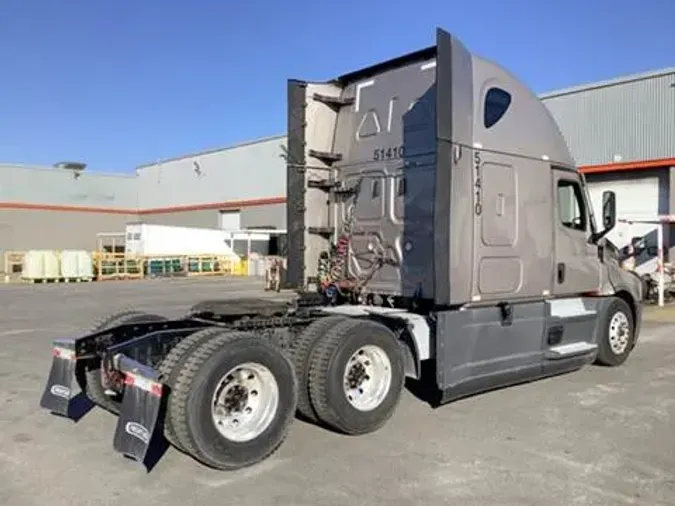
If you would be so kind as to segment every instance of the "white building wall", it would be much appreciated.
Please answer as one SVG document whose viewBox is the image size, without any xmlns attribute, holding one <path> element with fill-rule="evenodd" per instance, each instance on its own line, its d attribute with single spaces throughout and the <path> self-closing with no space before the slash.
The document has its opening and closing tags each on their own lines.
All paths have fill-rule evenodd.
<svg viewBox="0 0 675 506">
<path fill-rule="evenodd" d="M 267 200 L 285 196 L 286 170 L 281 148 L 285 143 L 285 135 L 220 150 L 188 156 L 138 168 L 139 207 L 144 210 L 171 207 L 204 205 L 243 202 L 246 206 L 259 200 L 260 204 L 269 203 Z"/>
</svg>

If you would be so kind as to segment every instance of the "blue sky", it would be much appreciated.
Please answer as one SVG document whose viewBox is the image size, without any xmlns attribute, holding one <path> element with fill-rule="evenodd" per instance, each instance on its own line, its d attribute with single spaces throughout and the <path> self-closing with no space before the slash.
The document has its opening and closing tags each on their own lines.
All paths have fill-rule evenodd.
<svg viewBox="0 0 675 506">
<path fill-rule="evenodd" d="M 675 65 L 675 0 L 565 0 L 499 0 L 329 1 L 125 0 L 0 0 L 0 162 L 48 165 L 65 159 L 88 162 L 90 171 L 129 172 L 142 163 L 285 132 L 287 78 L 327 79 L 372 63 L 433 44 L 437 25 L 459 36 L 471 50 L 505 65 L 538 92 Z"/>
</svg>

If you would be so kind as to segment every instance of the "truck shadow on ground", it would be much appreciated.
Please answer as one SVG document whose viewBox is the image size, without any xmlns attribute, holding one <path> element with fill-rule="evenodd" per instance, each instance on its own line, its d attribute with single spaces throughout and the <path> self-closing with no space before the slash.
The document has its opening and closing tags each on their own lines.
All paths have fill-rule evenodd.
<svg viewBox="0 0 675 506">
<path fill-rule="evenodd" d="M 544 377 L 532 378 L 528 378 L 511 383 L 487 388 L 461 394 L 454 396 L 445 397 L 443 393 L 439 388 L 435 380 L 436 376 L 435 364 L 431 363 L 422 363 L 421 380 L 415 380 L 411 378 L 407 378 L 405 384 L 405 388 L 418 400 L 427 404 L 433 409 L 441 407 L 447 404 L 458 402 L 500 391 L 535 382 L 539 382 L 553 379 L 560 376 L 564 376 L 570 374 L 573 370 L 564 370 Z"/>
<path fill-rule="evenodd" d="M 423 362 L 421 369 L 421 376 L 419 380 L 410 378 L 406 378 L 405 387 L 415 398 L 427 404 L 432 408 L 436 408 L 441 405 L 442 395 L 435 380 L 436 371 L 433 363 Z"/>
</svg>

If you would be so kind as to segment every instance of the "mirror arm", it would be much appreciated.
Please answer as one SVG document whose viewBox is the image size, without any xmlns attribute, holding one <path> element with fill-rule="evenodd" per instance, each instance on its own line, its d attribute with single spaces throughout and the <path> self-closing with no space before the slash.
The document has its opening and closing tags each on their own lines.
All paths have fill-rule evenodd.
<svg viewBox="0 0 675 506">
<path fill-rule="evenodd" d="M 600 231 L 591 234 L 591 240 L 596 243 L 605 236 L 612 230 L 614 229 L 614 226 L 610 226 L 612 227 L 607 227 Z"/>
</svg>

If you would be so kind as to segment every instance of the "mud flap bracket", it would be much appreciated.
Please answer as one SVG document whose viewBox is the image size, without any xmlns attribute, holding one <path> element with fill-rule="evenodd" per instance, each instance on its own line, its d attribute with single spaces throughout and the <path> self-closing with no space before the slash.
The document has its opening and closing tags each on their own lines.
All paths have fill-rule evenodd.
<svg viewBox="0 0 675 506">
<path fill-rule="evenodd" d="M 63 339 L 54 341 L 53 356 L 51 368 L 46 386 L 40 401 L 40 406 L 51 411 L 52 413 L 73 419 L 75 417 L 73 401 L 74 397 L 72 390 L 76 367 L 76 362 L 75 341 Z"/>
<path fill-rule="evenodd" d="M 159 373 L 153 369 L 137 362 L 122 354 L 118 354 L 113 359 L 116 369 L 125 374 L 123 401 L 115 432 L 113 446 L 116 451 L 141 463 L 148 467 L 151 447 L 157 442 L 157 431 L 163 406 L 163 385 L 159 380 Z"/>
</svg>

